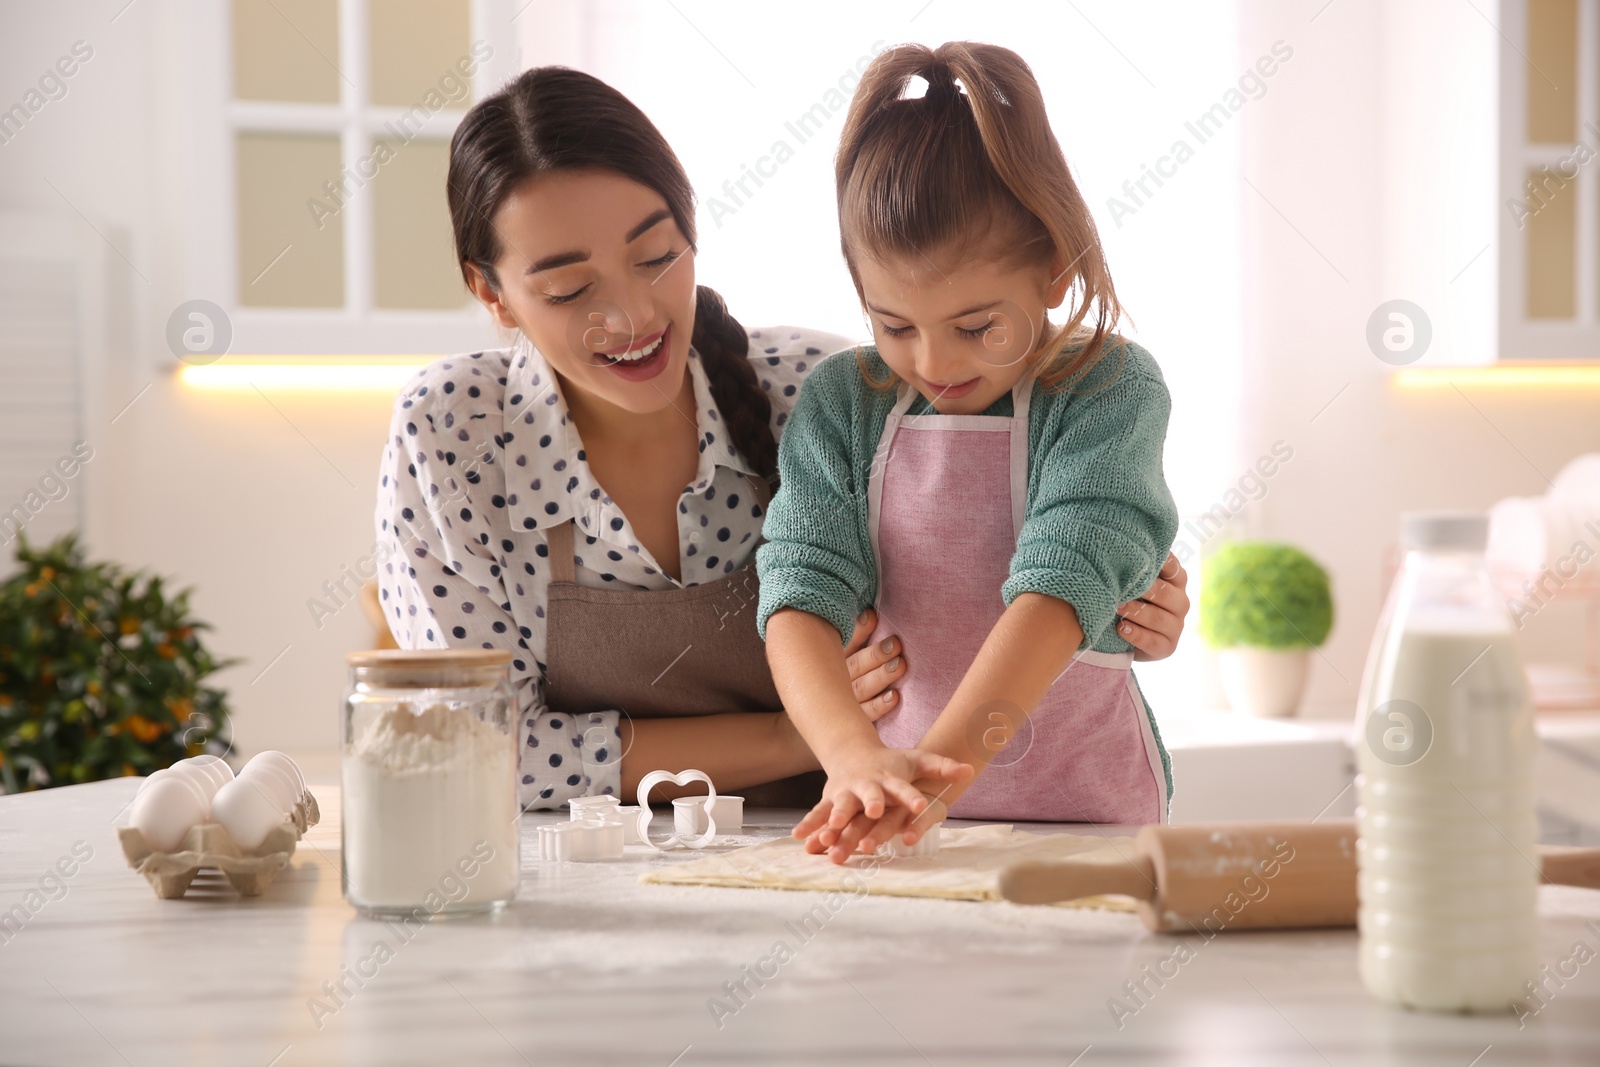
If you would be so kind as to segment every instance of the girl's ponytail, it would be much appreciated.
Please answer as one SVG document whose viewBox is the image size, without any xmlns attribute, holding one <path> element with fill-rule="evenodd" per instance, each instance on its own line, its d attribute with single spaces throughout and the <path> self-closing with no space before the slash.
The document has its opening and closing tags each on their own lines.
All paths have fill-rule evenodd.
<svg viewBox="0 0 1600 1067">
<path fill-rule="evenodd" d="M 1025 60 L 1007 48 L 981 43 L 949 42 L 934 50 L 921 45 L 903 45 L 881 54 L 865 73 L 850 106 L 835 163 L 843 252 L 861 291 L 855 264 L 858 255 L 921 255 L 953 244 L 971 248 L 992 232 L 1003 238 L 1006 259 L 1042 264 L 1069 277 L 1070 316 L 1042 359 L 1041 381 L 1050 387 L 1081 377 L 1103 356 L 1105 343 L 1123 315 L 1090 209 L 1075 183 L 1049 123 L 1039 86 Z M 920 99 L 904 96 L 912 77 L 922 77 L 929 87 Z"/>
<path fill-rule="evenodd" d="M 729 313 L 722 297 L 709 287 L 698 285 L 692 346 L 700 355 L 712 394 L 732 443 L 761 477 L 774 487 L 777 474 L 777 445 L 770 425 L 771 404 L 748 360 L 748 340 L 745 330 Z"/>
</svg>

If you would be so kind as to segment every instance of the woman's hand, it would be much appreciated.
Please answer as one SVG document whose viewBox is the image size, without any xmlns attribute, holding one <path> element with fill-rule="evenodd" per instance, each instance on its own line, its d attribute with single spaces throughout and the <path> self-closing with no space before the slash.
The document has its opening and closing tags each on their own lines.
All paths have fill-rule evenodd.
<svg viewBox="0 0 1600 1067">
<path fill-rule="evenodd" d="M 876 613 L 870 607 L 858 617 L 849 643 L 845 648 L 846 662 L 855 698 L 870 721 L 875 722 L 896 706 L 898 692 L 890 686 L 905 674 L 905 659 L 899 655 L 902 643 L 894 635 L 869 646 L 868 642 L 877 622 Z"/>
<path fill-rule="evenodd" d="M 1175 556 L 1170 553 L 1154 584 L 1139 598 L 1119 606 L 1117 633 L 1134 646 L 1134 660 L 1143 662 L 1164 659 L 1173 653 L 1181 636 L 1190 601 L 1186 591 L 1187 573 Z"/>
<path fill-rule="evenodd" d="M 972 765 L 919 749 L 893 749 L 871 744 L 832 762 L 822 800 L 793 828 L 793 837 L 808 839 L 807 849 L 816 853 L 826 847 L 832 862 L 842 863 L 854 852 L 861 836 L 897 807 L 914 817 L 923 813 L 930 803 L 929 787 L 936 793 L 946 784 L 960 785 L 975 774 Z"/>
</svg>

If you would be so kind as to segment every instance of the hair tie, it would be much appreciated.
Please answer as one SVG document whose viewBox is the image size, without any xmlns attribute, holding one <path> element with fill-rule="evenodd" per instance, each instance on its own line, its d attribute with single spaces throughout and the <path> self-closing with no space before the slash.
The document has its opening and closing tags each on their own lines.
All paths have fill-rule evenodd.
<svg viewBox="0 0 1600 1067">
<path fill-rule="evenodd" d="M 928 85 L 925 95 L 928 98 L 957 95 L 959 90 L 955 79 L 948 68 L 941 64 L 938 68 L 921 76 L 927 81 Z"/>
</svg>

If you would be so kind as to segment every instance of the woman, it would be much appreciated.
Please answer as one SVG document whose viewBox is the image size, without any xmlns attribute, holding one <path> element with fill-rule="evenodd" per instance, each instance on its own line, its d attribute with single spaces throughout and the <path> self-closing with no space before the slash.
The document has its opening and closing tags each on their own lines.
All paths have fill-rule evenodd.
<svg viewBox="0 0 1600 1067">
<path fill-rule="evenodd" d="M 457 253 L 467 285 L 501 325 L 518 333 L 515 347 L 435 361 L 410 382 L 397 400 L 382 468 L 376 523 L 396 549 L 379 580 L 383 608 L 400 647 L 503 647 L 511 650 L 524 739 L 521 781 L 524 806 L 554 809 L 575 796 L 604 792 L 632 798 L 639 778 L 655 768 L 701 767 L 723 791 L 741 790 L 754 801 L 808 806 L 820 788 L 819 764 L 781 711 L 754 622 L 753 556 L 776 469 L 776 441 L 805 377 L 824 355 L 848 346 L 844 338 L 789 328 L 744 331 L 711 289 L 695 286 L 693 193 L 682 167 L 656 128 L 626 98 L 593 77 L 563 68 L 537 68 L 471 109 L 452 139 L 448 194 Z M 1120 630 L 1146 659 L 1171 654 L 1188 604 L 1182 567 L 1171 558 L 1145 597 L 1122 607 Z M 873 720 L 895 707 L 894 682 L 905 664 L 897 638 L 865 647 L 876 621 L 868 611 L 843 651 L 864 714 Z"/>
</svg>

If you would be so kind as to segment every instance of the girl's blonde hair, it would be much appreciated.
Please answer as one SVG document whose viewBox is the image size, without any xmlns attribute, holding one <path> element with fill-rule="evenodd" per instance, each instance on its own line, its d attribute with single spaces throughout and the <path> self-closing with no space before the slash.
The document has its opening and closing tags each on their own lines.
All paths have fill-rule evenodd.
<svg viewBox="0 0 1600 1067">
<path fill-rule="evenodd" d="M 836 188 L 843 253 L 864 304 L 857 256 L 919 256 L 943 247 L 981 247 L 989 238 L 1007 241 L 1005 260 L 1069 274 L 1072 315 L 1039 356 L 1039 382 L 1054 389 L 1081 378 L 1105 355 L 1105 344 L 1124 313 L 1118 301 L 1094 221 L 1049 126 L 1039 86 L 1026 62 L 1009 48 L 974 42 L 948 42 L 935 49 L 916 44 L 900 45 L 881 54 L 866 71 L 851 101 L 836 159 Z M 918 99 L 903 96 L 913 76 L 927 81 L 927 93 Z"/>
</svg>

